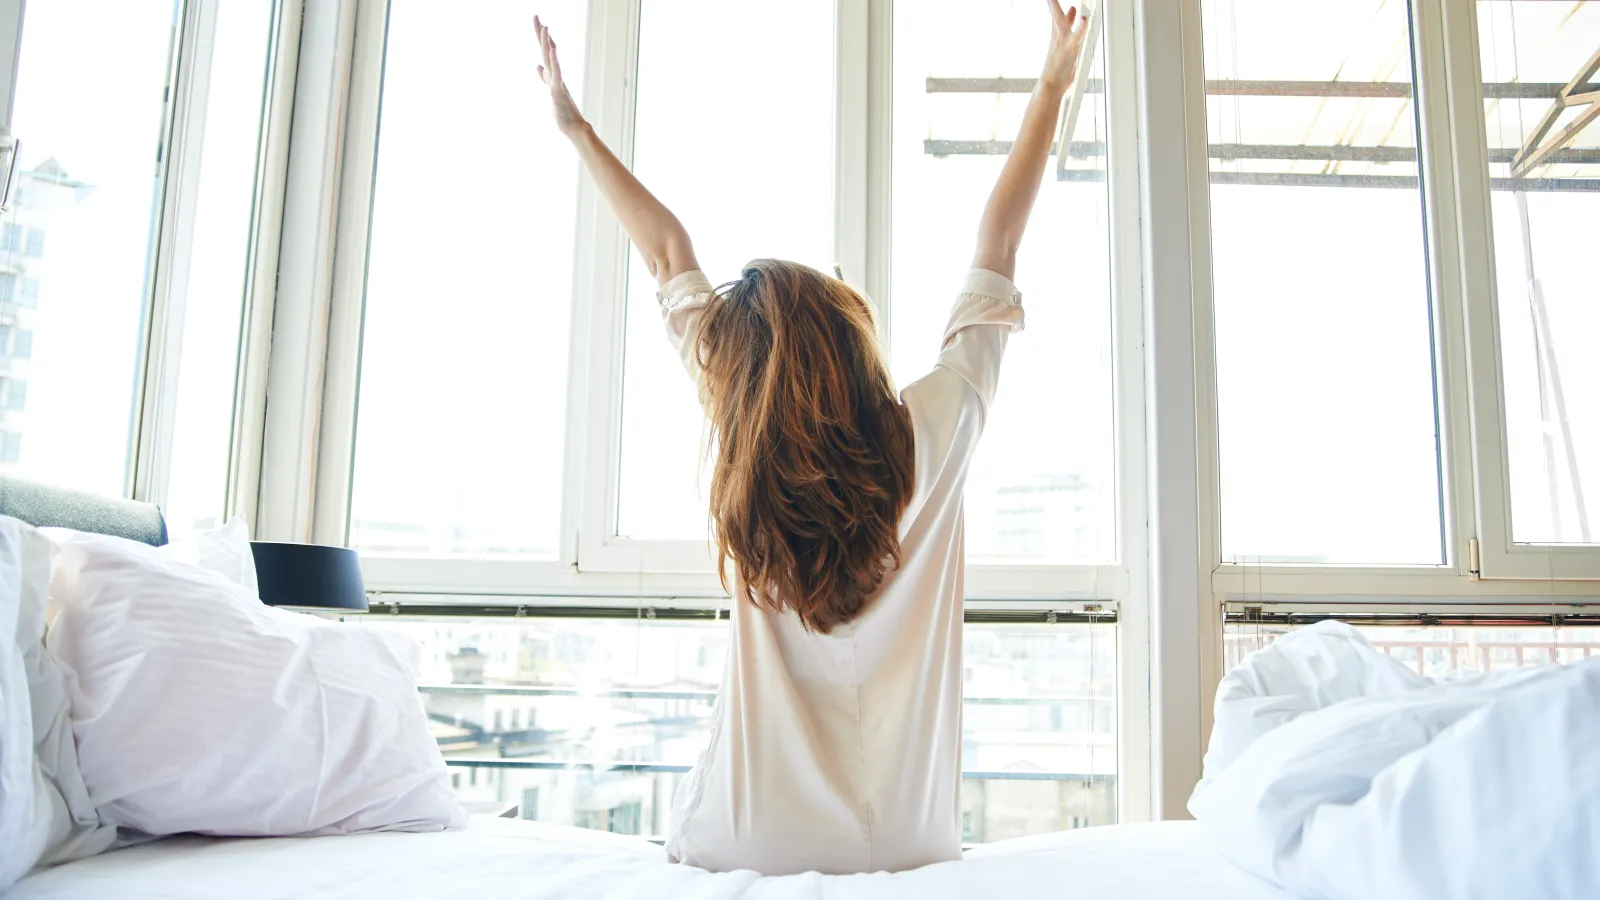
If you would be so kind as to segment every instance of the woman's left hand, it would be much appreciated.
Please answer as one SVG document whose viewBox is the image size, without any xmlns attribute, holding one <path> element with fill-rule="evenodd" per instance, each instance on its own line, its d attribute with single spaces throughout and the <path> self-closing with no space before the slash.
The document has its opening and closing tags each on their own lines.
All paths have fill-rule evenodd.
<svg viewBox="0 0 1600 900">
<path fill-rule="evenodd" d="M 585 124 L 585 120 L 565 85 L 558 56 L 556 44 L 548 28 L 543 25 L 539 17 L 535 15 L 534 22 L 541 49 L 542 63 L 538 68 L 539 75 L 548 89 L 558 130 L 569 136 Z"/>
<path fill-rule="evenodd" d="M 1059 0 L 1047 0 L 1052 23 L 1052 36 L 1041 80 L 1060 89 L 1069 86 L 1074 76 L 1088 25 L 1087 15 L 1081 7 L 1076 6 L 1064 12 Z"/>
</svg>

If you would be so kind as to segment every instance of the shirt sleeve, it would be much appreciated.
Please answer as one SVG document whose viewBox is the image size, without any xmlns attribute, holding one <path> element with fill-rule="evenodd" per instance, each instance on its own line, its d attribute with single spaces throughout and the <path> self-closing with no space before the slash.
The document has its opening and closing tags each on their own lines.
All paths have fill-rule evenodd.
<svg viewBox="0 0 1600 900">
<path fill-rule="evenodd" d="M 700 372 L 698 353 L 699 334 L 704 312 L 712 297 L 713 287 L 700 269 L 682 272 L 663 285 L 656 295 L 661 307 L 666 334 L 692 380 L 698 384 Z"/>
<path fill-rule="evenodd" d="M 1000 274 L 986 269 L 976 268 L 970 270 L 952 311 L 944 336 L 938 364 L 959 374 L 976 391 L 985 415 L 995 396 L 1001 362 L 1010 333 L 1024 329 L 1024 315 L 1020 294 L 1011 280 Z"/>
</svg>

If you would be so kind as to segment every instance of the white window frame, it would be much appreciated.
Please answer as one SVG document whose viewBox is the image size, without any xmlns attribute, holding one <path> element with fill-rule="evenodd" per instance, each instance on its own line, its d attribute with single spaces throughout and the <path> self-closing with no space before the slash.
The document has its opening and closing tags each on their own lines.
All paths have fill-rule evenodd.
<svg viewBox="0 0 1600 900">
<path fill-rule="evenodd" d="M 189 0 L 182 4 L 165 161 L 165 171 L 154 263 L 132 470 L 131 496 L 164 507 L 168 496 L 188 285 L 217 19 L 222 0 Z M 251 324 L 263 299 L 270 317 L 271 283 L 263 284 L 259 273 L 263 256 L 276 262 L 276 238 L 280 225 L 273 200 L 282 194 L 274 189 L 274 147 L 283 142 L 287 132 L 273 108 L 281 98 L 275 88 L 286 53 L 292 72 L 300 4 L 278 0 L 269 37 L 267 80 L 254 186 L 253 220 L 250 225 L 244 305 L 238 349 L 240 365 L 236 373 L 229 462 L 222 478 L 218 515 L 227 518 L 246 502 L 237 476 L 243 461 L 240 439 L 247 430 L 242 421 L 245 358 L 249 355 Z"/>
<path fill-rule="evenodd" d="M 1152 496 L 1151 609 L 1154 805 L 1164 815 L 1182 815 L 1182 803 L 1199 772 L 1215 686 L 1222 675 L 1223 616 L 1231 605 L 1309 610 L 1360 608 L 1373 613 L 1521 612 L 1574 615 L 1599 602 L 1600 548 L 1513 546 L 1509 540 L 1509 504 L 1505 501 L 1504 420 L 1501 414 L 1482 96 L 1474 4 L 1468 0 L 1411 0 L 1415 92 L 1421 108 L 1418 138 L 1431 296 L 1445 558 L 1439 565 L 1296 565 L 1224 560 L 1221 550 L 1218 418 L 1210 247 L 1209 179 L 1200 0 L 1140 0 L 1143 75 L 1156 95 L 1142 114 L 1147 205 L 1145 254 L 1174 270 L 1147 269 L 1147 293 L 1173 303 L 1187 298 L 1192 326 L 1192 371 L 1181 358 L 1181 348 L 1163 343 L 1185 327 L 1181 312 L 1168 320 L 1151 310 L 1151 489 Z M 1197 549 L 1201 580 L 1189 594 L 1183 549 Z M 1187 445 L 1182 427 L 1185 401 L 1192 403 L 1194 442 Z M 1193 506 L 1185 508 L 1183 474 L 1198 473 Z M 1177 108 L 1153 108 L 1177 95 Z M 1192 512 L 1197 534 L 1186 534 Z"/>
<path fill-rule="evenodd" d="M 1476 8 L 1470 0 L 1412 0 L 1422 179 L 1432 298 L 1446 559 L 1428 566 L 1259 565 L 1222 560 L 1200 0 L 1104 0 L 1108 73 L 1118 561 L 1104 566 L 969 566 L 969 607 L 1032 611 L 1106 601 L 1118 609 L 1121 814 L 1125 822 L 1178 814 L 1199 770 L 1221 658 L 1222 614 L 1227 603 L 1282 603 L 1305 609 L 1360 603 L 1373 610 L 1580 610 L 1600 603 L 1600 547 L 1514 544 L 1511 538 Z M 348 521 L 366 261 L 389 0 L 284 0 L 279 10 L 242 345 L 227 512 L 246 514 L 259 538 L 344 544 Z M 367 559 L 363 571 L 374 592 L 478 601 L 631 606 L 648 602 L 704 609 L 728 603 L 700 543 L 631 541 L 614 537 L 628 243 L 590 184 L 582 180 L 579 197 L 560 548 L 556 561 Z M 835 255 L 847 280 L 876 298 L 889 298 L 892 0 L 835 0 Z M 130 490 L 138 499 L 163 500 L 170 457 L 171 415 L 196 156 L 183 150 L 204 123 L 198 76 L 184 67 L 208 53 L 206 11 L 223 0 L 186 0 L 153 273 Z M 584 95 L 598 133 L 630 160 L 640 0 L 590 0 Z M 0 0 L 0 42 L 21 13 L 21 0 Z"/>
<path fill-rule="evenodd" d="M 636 540 L 616 535 L 620 457 L 623 348 L 629 243 L 587 178 L 579 188 L 560 557 L 552 562 L 382 558 L 365 561 L 369 581 L 381 589 L 466 591 L 498 594 L 679 593 L 711 600 L 724 596 L 705 542 Z M 264 504 L 257 524 L 278 534 L 343 544 L 348 513 L 365 244 L 382 67 L 384 0 L 337 0 L 350 22 L 332 51 L 347 53 L 346 74 L 335 59 L 314 68 L 334 75 L 308 85 L 304 63 L 298 90 L 317 89 L 317 99 L 342 86 L 347 107 L 341 159 L 324 141 L 314 155 L 322 173 L 342 164 L 337 186 L 324 185 L 323 194 L 337 193 L 337 242 L 353 250 L 332 253 L 328 309 L 292 315 L 290 321 L 312 321 L 291 333 L 298 346 L 313 350 L 282 361 L 296 385 L 322 384 L 320 406 L 285 389 L 284 415 L 301 424 L 278 429 L 285 441 L 267 447 L 266 458 L 286 471 L 270 480 L 281 513 Z M 888 237 L 891 70 L 892 12 L 889 0 L 837 0 L 835 38 L 836 108 L 835 255 L 847 279 L 875 297 L 888 297 Z M 1136 317 L 1117 315 L 1118 563 L 1094 566 L 970 566 L 969 594 L 992 600 L 1127 599 L 1144 558 L 1143 417 L 1120 412 L 1142 409 L 1142 349 Z M 626 161 L 631 161 L 640 0 L 591 0 L 584 73 L 584 100 L 596 132 Z M 1117 191 L 1113 177 L 1113 265 L 1118 303 L 1136 308 L 1139 234 L 1136 190 Z M 1112 50 L 1110 56 L 1131 55 L 1131 11 L 1112 9 L 1122 24 L 1108 27 L 1108 41 L 1122 41 L 1128 50 Z M 1127 127 L 1113 167 L 1136 173 L 1136 129 Z M 313 266 L 286 251 L 284 284 Z M 1130 64 L 1121 109 L 1133 108 Z M 308 19 L 304 44 L 309 47 L 318 24 Z M 326 341 L 326 362 L 314 359 L 318 341 Z M 291 380 L 274 364 L 273 380 Z"/>
<path fill-rule="evenodd" d="M 1490 208 L 1490 182 L 1476 2 L 1447 3 L 1443 5 L 1440 29 L 1444 36 L 1443 66 L 1449 89 L 1448 120 L 1455 139 L 1452 173 L 1460 216 L 1462 245 L 1458 271 L 1465 309 L 1465 335 L 1476 486 L 1477 537 L 1475 574 L 1484 579 L 1600 580 L 1600 545 L 1521 544 L 1513 541 L 1505 408 L 1500 349 L 1495 256 Z"/>
<path fill-rule="evenodd" d="M 1433 320 L 1436 399 L 1439 421 L 1445 560 L 1438 565 L 1297 565 L 1225 560 L 1221 554 L 1216 389 L 1209 258 L 1198 252 L 1195 303 L 1199 438 L 1197 468 L 1203 473 L 1201 539 L 1215 604 L 1246 597 L 1395 600 L 1405 610 L 1432 603 L 1465 602 L 1503 603 L 1523 596 L 1529 604 L 1548 603 L 1551 596 L 1600 600 L 1600 588 L 1583 580 L 1600 577 L 1600 548 L 1510 545 L 1504 470 L 1504 421 L 1500 405 L 1497 341 L 1493 329 L 1492 247 L 1488 216 L 1488 168 L 1483 146 L 1484 121 L 1473 3 L 1462 0 L 1411 0 L 1416 102 L 1420 104 L 1419 148 Z M 1183 0 L 1186 45 L 1200 53 L 1201 0 Z M 1209 240 L 1209 210 L 1201 206 L 1190 207 L 1191 228 Z M 1205 123 L 1205 96 L 1198 90 L 1188 103 L 1188 120 Z M 1191 140 L 1191 150 L 1205 166 L 1204 151 Z M 1221 672 L 1210 670 L 1203 680 L 1212 685 Z M 1206 621 L 1221 622 L 1213 604 Z"/>
<path fill-rule="evenodd" d="M 169 60 L 168 91 L 161 131 L 159 191 L 152 228 L 150 274 L 144 288 L 144 329 L 140 335 L 138 385 L 133 408 L 134 427 L 123 492 L 135 499 L 165 505 L 168 491 L 186 296 L 217 14 L 223 0 L 184 0 L 176 9 L 177 28 Z M 251 473 L 241 474 L 259 441 L 252 441 L 245 416 L 244 361 L 251 340 L 268 339 L 271 328 L 261 327 L 260 307 L 270 323 L 272 284 L 269 274 L 276 269 L 277 208 L 283 191 L 273 179 L 274 143 L 282 144 L 287 134 L 282 115 L 273 111 L 292 102 L 292 92 L 282 90 L 281 70 L 293 71 L 301 3 L 279 0 L 270 37 L 268 111 L 260 145 L 256 184 L 255 220 L 251 223 L 250 281 L 245 299 L 248 323 L 240 335 L 241 375 L 236 386 L 230 460 L 217 513 L 231 515 L 253 503 L 256 481 Z M 0 102 L 4 130 L 8 132 L 26 22 L 26 0 L 0 0 Z"/>
</svg>

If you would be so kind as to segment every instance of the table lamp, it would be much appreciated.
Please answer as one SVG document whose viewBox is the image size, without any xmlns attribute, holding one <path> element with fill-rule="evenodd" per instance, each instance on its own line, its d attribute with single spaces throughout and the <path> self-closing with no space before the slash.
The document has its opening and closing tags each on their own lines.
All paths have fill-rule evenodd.
<svg viewBox="0 0 1600 900">
<path fill-rule="evenodd" d="M 346 548 L 319 545 L 258 541 L 252 541 L 251 545 L 257 574 L 260 598 L 267 605 L 295 611 L 330 616 L 367 613 L 368 605 L 357 552 Z"/>
</svg>

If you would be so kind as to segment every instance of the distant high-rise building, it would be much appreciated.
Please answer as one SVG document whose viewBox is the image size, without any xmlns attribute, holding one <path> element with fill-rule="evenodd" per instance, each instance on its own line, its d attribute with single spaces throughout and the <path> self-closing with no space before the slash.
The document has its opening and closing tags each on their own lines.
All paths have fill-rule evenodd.
<svg viewBox="0 0 1600 900">
<path fill-rule="evenodd" d="M 999 548 L 1001 555 L 1025 557 L 1047 554 L 1075 559 L 1096 559 L 1104 555 L 1104 549 L 1096 546 L 1096 514 L 1098 498 L 1093 484 L 1081 474 L 1050 474 L 1034 477 L 1022 482 L 1003 486 L 998 489 Z"/>
<path fill-rule="evenodd" d="M 87 184 L 71 179 L 56 158 L 48 158 L 34 167 L 18 172 L 9 208 L 0 219 L 0 471 L 12 470 L 22 458 L 27 420 L 28 371 L 33 351 L 36 314 L 41 305 L 49 302 L 49 269 L 50 257 L 49 226 L 61 211 L 85 198 L 93 189 Z"/>
</svg>

